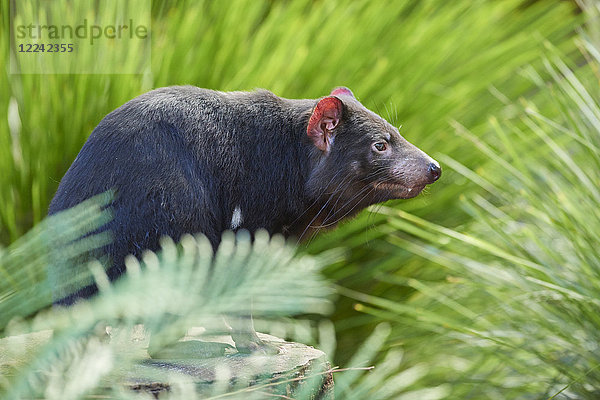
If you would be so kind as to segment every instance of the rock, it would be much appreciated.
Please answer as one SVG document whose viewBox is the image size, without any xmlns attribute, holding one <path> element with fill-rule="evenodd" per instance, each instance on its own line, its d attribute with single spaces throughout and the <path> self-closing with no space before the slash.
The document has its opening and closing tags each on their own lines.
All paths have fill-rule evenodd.
<svg viewBox="0 0 600 400">
<path fill-rule="evenodd" d="M 333 399 L 333 376 L 325 354 L 319 350 L 299 343 L 287 342 L 274 336 L 258 333 L 261 339 L 280 348 L 279 355 L 252 355 L 237 353 L 230 336 L 213 336 L 205 334 L 202 328 L 193 328 L 175 345 L 161 351 L 159 359 L 149 357 L 147 351 L 149 337 L 140 325 L 131 330 L 119 331 L 107 329 L 109 335 L 100 341 L 127 360 L 135 360 L 127 365 L 118 365 L 100 383 L 100 392 L 110 391 L 120 385 L 135 391 L 149 393 L 158 399 L 169 392 L 195 391 L 200 398 L 219 395 L 229 392 L 239 392 L 245 399 L 262 398 Z M 52 331 L 42 331 L 0 339 L 0 373 L 11 375 L 25 366 L 53 337 Z M 109 336 L 111 344 L 106 343 Z"/>
<path fill-rule="evenodd" d="M 169 391 L 175 386 L 192 384 L 199 395 L 213 396 L 229 391 L 234 391 L 263 393 L 265 397 L 284 396 L 295 398 L 301 391 L 303 399 L 333 399 L 333 376 L 324 353 L 304 344 L 288 342 L 273 336 L 257 333 L 263 341 L 279 346 L 280 352 L 276 355 L 251 355 L 238 353 L 230 336 L 206 336 L 199 328 L 190 331 L 177 345 L 160 353 L 160 359 L 146 359 L 137 364 L 127 373 L 128 377 L 127 385 L 134 390 L 152 393 L 156 398 L 160 398 L 161 393 Z M 168 358 L 169 352 L 173 358 Z"/>
</svg>

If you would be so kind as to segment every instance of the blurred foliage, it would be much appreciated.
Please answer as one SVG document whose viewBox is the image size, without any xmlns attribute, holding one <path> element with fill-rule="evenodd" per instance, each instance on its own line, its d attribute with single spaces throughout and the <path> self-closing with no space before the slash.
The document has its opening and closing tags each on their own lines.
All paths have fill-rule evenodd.
<svg viewBox="0 0 600 400">
<path fill-rule="evenodd" d="M 280 235 L 270 238 L 266 232 L 257 232 L 252 243 L 248 232 L 226 233 L 218 251 L 214 256 L 210 242 L 203 236 L 185 236 L 177 246 L 167 238 L 162 242 L 162 251 L 158 254 L 146 252 L 141 263 L 133 257 L 127 260 L 127 274 L 112 286 L 98 262 L 87 264 L 88 276 L 92 274 L 102 293 L 89 301 L 83 301 L 71 307 L 43 310 L 44 303 L 32 303 L 31 299 L 46 299 L 48 280 L 45 274 L 51 261 L 33 262 L 19 255 L 47 254 L 57 252 L 66 260 L 71 253 L 81 254 L 105 242 L 87 234 L 91 227 L 97 227 L 106 222 L 106 214 L 100 207 L 107 202 L 93 199 L 71 210 L 52 216 L 0 255 L 0 272 L 14 272 L 13 267 L 20 262 L 27 273 L 12 273 L 10 281 L 3 282 L 0 291 L 1 330 L 6 338 L 0 340 L 0 395 L 3 399 L 22 398 L 75 399 L 91 396 L 105 396 L 121 398 L 140 398 L 135 392 L 124 390 L 131 378 L 161 382 L 161 378 L 178 384 L 171 391 L 169 398 L 195 398 L 194 381 L 172 378 L 176 371 L 163 370 L 141 362 L 148 357 L 143 343 L 136 345 L 131 333 L 139 323 L 152 333 L 153 343 L 173 343 L 192 326 L 202 326 L 209 332 L 224 332 L 223 315 L 248 315 L 250 303 L 254 314 L 259 319 L 306 314 L 324 314 L 331 310 L 331 289 L 318 271 L 335 256 L 335 252 L 320 258 L 295 255 L 294 247 L 286 243 Z M 215 396 L 231 392 L 249 398 L 263 398 L 264 394 L 253 394 L 243 390 L 249 383 L 240 381 L 230 384 L 225 373 L 221 380 L 210 387 L 213 392 L 204 395 Z M 248 378 L 257 375 L 267 359 L 258 355 L 252 371 L 246 371 Z M 110 325 L 113 333 L 109 341 L 101 333 L 106 325 Z M 13 297 L 29 308 L 11 309 Z M 33 319 L 12 318 L 26 315 L 33 311 L 38 311 Z"/>
<path fill-rule="evenodd" d="M 600 157 L 598 1 L 581 1 L 586 13 L 579 13 L 572 1 L 409 1 L 403 2 L 282 0 L 278 1 L 153 2 L 152 70 L 138 76 L 96 75 L 0 75 L 0 113 L 7 113 L 0 121 L 0 243 L 11 243 L 45 216 L 47 205 L 61 178 L 94 126 L 104 115 L 127 100 L 154 87 L 181 83 L 222 90 L 249 90 L 261 86 L 285 97 L 320 97 L 339 84 L 349 86 L 364 104 L 402 128 L 402 135 L 443 163 L 444 175 L 426 194 L 414 200 L 379 205 L 336 230 L 313 238 L 305 250 L 316 255 L 343 245 L 347 258 L 327 264 L 325 274 L 336 281 L 340 295 L 333 317 L 338 344 L 318 342 L 319 333 L 333 331 L 315 322 L 258 321 L 257 328 L 324 346 L 340 365 L 365 366 L 351 355 L 381 321 L 389 321 L 393 331 L 389 340 L 382 327 L 376 329 L 366 353 L 383 346 L 374 373 L 338 380 L 340 396 L 359 398 L 533 398 L 598 398 L 598 312 L 600 216 L 597 212 Z M 0 62 L 8 67 L 7 28 L 0 30 Z M 4 28 L 8 23 L 6 2 L 0 8 Z M 585 28 L 574 34 L 580 23 L 588 21 Z"/>
<path fill-rule="evenodd" d="M 94 232 L 110 219 L 110 211 L 104 208 L 111 198 L 110 194 L 104 194 L 88 200 L 62 214 L 59 218 L 49 217 L 18 240 L 8 249 L 0 249 L 0 326 L 0 333 L 12 318 L 26 317 L 51 304 L 55 298 L 55 293 L 66 293 L 71 288 L 81 288 L 91 281 L 92 277 L 87 268 L 81 265 L 82 256 L 93 250 L 111 242 L 110 233 L 105 231 L 101 233 Z"/>
</svg>

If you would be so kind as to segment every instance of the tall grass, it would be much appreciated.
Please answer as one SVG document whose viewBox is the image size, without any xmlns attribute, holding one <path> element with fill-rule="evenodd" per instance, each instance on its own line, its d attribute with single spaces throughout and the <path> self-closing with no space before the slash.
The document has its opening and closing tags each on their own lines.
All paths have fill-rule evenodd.
<svg viewBox="0 0 600 400">
<path fill-rule="evenodd" d="M 267 88 L 284 97 L 317 97 L 325 95 L 335 85 L 348 85 L 367 105 L 389 118 L 392 123 L 404 126 L 403 133 L 427 151 L 434 152 L 442 148 L 451 154 L 461 146 L 447 125 L 450 118 L 458 119 L 470 127 L 479 125 L 486 114 L 501 107 L 502 103 L 489 92 L 491 85 L 512 98 L 533 88 L 516 73 L 518 68 L 538 59 L 543 38 L 561 47 L 574 28 L 573 6 L 565 2 L 539 2 L 526 7 L 516 0 L 499 2 L 485 1 L 439 2 L 430 0 L 402 2 L 340 1 L 235 1 L 167 2 L 154 1 L 152 12 L 152 70 L 140 75 L 8 75 L 8 38 L 2 35 L 0 59 L 6 70 L 1 74 L 0 131 L 0 242 L 5 244 L 13 241 L 46 214 L 47 206 L 62 176 L 93 128 L 105 114 L 131 98 L 155 87 L 177 84 L 189 84 L 223 90 L 251 90 L 258 87 Z M 3 26 L 0 35 L 8 33 L 8 2 L 3 2 L 0 11 Z M 102 63 L 88 46 L 81 49 L 77 57 Z M 451 189 L 440 194 L 444 202 L 452 202 L 457 192 Z M 414 208 L 424 203 L 414 202 Z"/>
<path fill-rule="evenodd" d="M 553 78 L 546 80 L 532 72 L 532 78 L 538 82 L 547 106 L 542 109 L 534 102 L 524 99 L 512 106 L 516 112 L 513 118 L 490 117 L 487 135 L 479 138 L 456 122 L 456 134 L 473 143 L 473 150 L 485 155 L 489 162 L 477 170 L 469 169 L 454 157 L 444 156 L 442 162 L 480 187 L 480 194 L 462 198 L 463 208 L 474 218 L 458 228 L 450 229 L 402 211 L 384 207 L 379 211 L 397 231 L 386 235 L 386 242 L 410 251 L 441 269 L 445 279 L 381 271 L 378 279 L 389 282 L 400 291 L 411 289 L 405 303 L 392 302 L 383 295 L 372 295 L 346 289 L 341 291 L 360 303 L 359 309 L 380 319 L 394 321 L 393 340 L 409 353 L 410 363 L 426 363 L 429 373 L 423 384 L 451 383 L 449 398 L 519 398 L 596 399 L 600 394 L 599 318 L 600 302 L 600 215 L 598 208 L 600 197 L 600 94 L 598 88 L 600 60 L 599 43 L 585 34 L 577 42 L 589 64 L 580 68 L 568 65 L 555 50 L 549 48 L 543 71 Z"/>
</svg>

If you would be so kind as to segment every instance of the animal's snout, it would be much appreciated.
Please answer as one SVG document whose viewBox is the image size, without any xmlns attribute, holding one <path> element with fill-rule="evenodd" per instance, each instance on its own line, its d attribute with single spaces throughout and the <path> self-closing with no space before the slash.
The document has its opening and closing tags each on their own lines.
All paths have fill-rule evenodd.
<svg viewBox="0 0 600 400">
<path fill-rule="evenodd" d="M 428 173 L 429 183 L 432 183 L 436 181 L 440 178 L 441 174 L 441 168 L 437 163 L 433 162 L 431 164 L 430 162 L 428 169 Z"/>
</svg>

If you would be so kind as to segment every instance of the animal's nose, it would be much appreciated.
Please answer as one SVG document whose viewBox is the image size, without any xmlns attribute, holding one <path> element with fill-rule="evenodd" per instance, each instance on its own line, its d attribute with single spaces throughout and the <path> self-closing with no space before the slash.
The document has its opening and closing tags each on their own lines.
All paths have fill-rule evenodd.
<svg viewBox="0 0 600 400">
<path fill-rule="evenodd" d="M 432 183 L 439 179 L 441 175 L 441 167 L 435 163 L 430 163 L 428 169 L 429 176 L 430 180 L 430 183 Z"/>
</svg>

